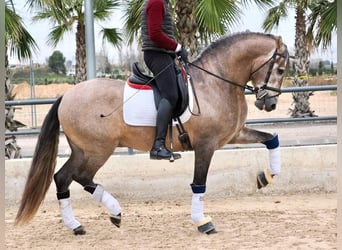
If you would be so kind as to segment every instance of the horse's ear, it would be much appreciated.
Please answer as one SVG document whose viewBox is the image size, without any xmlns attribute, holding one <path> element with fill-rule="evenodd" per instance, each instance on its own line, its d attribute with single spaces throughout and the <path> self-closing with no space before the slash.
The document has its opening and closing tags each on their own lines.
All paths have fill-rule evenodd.
<svg viewBox="0 0 342 250">
<path fill-rule="evenodd" d="M 277 50 L 281 53 L 284 49 L 283 41 L 281 36 L 277 36 L 276 38 L 276 42 Z"/>
</svg>

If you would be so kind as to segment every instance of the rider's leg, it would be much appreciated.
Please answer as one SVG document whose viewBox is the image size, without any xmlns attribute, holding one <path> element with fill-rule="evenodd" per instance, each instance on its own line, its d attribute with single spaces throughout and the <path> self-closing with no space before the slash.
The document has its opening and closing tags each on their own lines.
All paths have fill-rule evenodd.
<svg viewBox="0 0 342 250">
<path fill-rule="evenodd" d="M 157 115 L 156 127 L 156 131 L 154 143 L 150 152 L 150 159 L 170 159 L 173 155 L 174 159 L 181 158 L 180 154 L 172 154 L 172 152 L 165 147 L 165 140 L 167 133 L 168 125 L 171 120 L 173 110 L 177 103 L 178 97 L 178 93 L 176 75 L 174 65 L 174 59 L 170 54 L 153 51 L 145 51 L 144 54 L 145 63 L 153 73 L 156 78 L 156 83 L 161 94 L 161 100 L 158 106 Z"/>
<path fill-rule="evenodd" d="M 171 105 L 167 99 L 164 98 L 160 101 L 157 114 L 156 131 L 156 133 L 154 143 L 150 152 L 150 158 L 153 159 L 170 159 L 172 155 L 172 152 L 168 150 L 165 146 L 165 140 L 167 132 L 169 121 L 171 120 L 172 110 L 173 110 Z M 180 158 L 180 154 L 174 154 L 173 156 L 175 159 Z"/>
</svg>

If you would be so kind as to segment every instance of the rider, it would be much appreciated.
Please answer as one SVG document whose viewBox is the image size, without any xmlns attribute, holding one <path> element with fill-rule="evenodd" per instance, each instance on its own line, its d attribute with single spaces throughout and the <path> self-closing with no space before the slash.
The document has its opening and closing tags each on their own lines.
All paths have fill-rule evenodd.
<svg viewBox="0 0 342 250">
<path fill-rule="evenodd" d="M 158 106 L 156 122 L 156 127 L 154 143 L 150 152 L 150 159 L 170 159 L 173 153 L 165 147 L 165 141 L 168 125 L 177 102 L 178 98 L 178 93 L 176 75 L 174 64 L 174 60 L 177 55 L 181 57 L 183 61 L 187 61 L 188 52 L 175 40 L 173 23 L 168 4 L 169 0 L 145 0 L 142 13 L 142 23 L 141 27 L 142 41 L 142 48 L 144 55 L 144 61 L 147 66 L 155 76 L 155 80 L 161 95 L 161 99 Z M 173 154 L 174 159 L 180 158 L 181 154 Z"/>
</svg>

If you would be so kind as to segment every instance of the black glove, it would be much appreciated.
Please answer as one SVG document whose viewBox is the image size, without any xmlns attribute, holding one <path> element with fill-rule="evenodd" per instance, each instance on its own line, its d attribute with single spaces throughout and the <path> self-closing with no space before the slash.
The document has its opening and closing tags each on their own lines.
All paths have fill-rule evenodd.
<svg viewBox="0 0 342 250">
<path fill-rule="evenodd" d="M 183 46 L 179 52 L 177 52 L 177 56 L 180 57 L 181 57 L 181 58 L 184 62 L 188 62 L 188 52 Z"/>
</svg>

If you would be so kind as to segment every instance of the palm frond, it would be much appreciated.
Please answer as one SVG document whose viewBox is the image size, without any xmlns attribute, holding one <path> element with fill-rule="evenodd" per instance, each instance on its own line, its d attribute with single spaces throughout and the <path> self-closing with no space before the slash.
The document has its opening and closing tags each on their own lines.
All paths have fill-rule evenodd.
<svg viewBox="0 0 342 250">
<path fill-rule="evenodd" d="M 125 8 L 124 15 L 124 26 L 125 32 L 127 36 L 127 42 L 128 44 L 132 44 L 136 37 L 138 37 L 139 32 L 141 25 L 141 17 L 144 0 L 129 0 L 125 6 L 124 4 L 124 10 Z"/>
<path fill-rule="evenodd" d="M 15 13 L 15 11 L 8 7 L 7 3 L 5 6 L 5 19 L 6 43 L 9 48 L 11 56 L 17 56 L 18 60 L 27 59 L 32 57 L 32 52 L 38 52 L 38 46 L 33 38 L 24 26 L 23 22 L 21 17 Z"/>
<path fill-rule="evenodd" d="M 107 41 L 108 43 L 117 48 L 120 48 L 120 44 L 122 41 L 121 34 L 117 29 L 113 28 L 103 28 L 100 33 L 102 33 L 102 39 L 103 41 Z"/>
<path fill-rule="evenodd" d="M 221 35 L 225 33 L 228 27 L 238 22 L 241 12 L 241 11 L 236 3 L 236 1 L 226 0 L 217 1 L 213 0 L 207 0 L 205 1 L 199 1 L 194 11 L 198 25 L 202 28 L 201 29 L 213 34 L 217 34 Z"/>
<path fill-rule="evenodd" d="M 71 31 L 72 26 L 71 26 L 67 24 L 63 24 L 61 25 L 60 25 L 53 27 L 51 31 L 48 36 L 48 40 L 47 43 L 53 47 L 56 47 L 58 43 L 62 40 L 65 33 L 69 31 Z"/>
<path fill-rule="evenodd" d="M 57 8 L 63 8 L 64 4 L 68 1 L 51 0 L 26 0 L 26 7 L 27 5 L 29 9 L 39 8 L 43 8 L 45 6 L 55 6 Z"/>
<path fill-rule="evenodd" d="M 286 18 L 288 15 L 288 7 L 285 2 L 281 2 L 279 5 L 269 9 L 267 16 L 264 21 L 262 25 L 262 27 L 266 32 L 270 32 L 271 31 L 276 27 L 278 27 L 280 22 L 281 18 Z"/>
<path fill-rule="evenodd" d="M 332 35 L 337 29 L 337 2 L 336 0 L 332 2 L 325 0 L 321 0 L 320 2 L 311 6 L 311 12 L 308 18 L 309 23 L 308 32 L 314 42 L 314 46 L 318 48 L 321 44 L 324 50 L 331 45 Z"/>
<path fill-rule="evenodd" d="M 101 21 L 108 19 L 111 15 L 113 10 L 119 7 L 120 5 L 119 1 L 115 0 L 96 0 L 98 1 L 94 1 L 94 7 L 93 5 L 94 11 L 94 19 L 97 20 L 103 20 Z"/>
<path fill-rule="evenodd" d="M 241 0 L 242 5 L 244 6 L 248 6 L 253 3 L 255 3 L 256 4 L 258 8 L 265 10 L 269 8 L 275 4 L 275 1 L 273 0 Z"/>
</svg>

